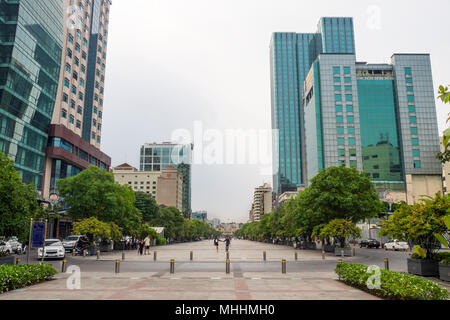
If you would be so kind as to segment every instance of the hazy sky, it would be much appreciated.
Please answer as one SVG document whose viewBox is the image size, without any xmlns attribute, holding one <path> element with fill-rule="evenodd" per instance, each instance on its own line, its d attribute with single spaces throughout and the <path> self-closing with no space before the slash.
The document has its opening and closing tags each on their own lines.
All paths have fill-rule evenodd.
<svg viewBox="0 0 450 320">
<path fill-rule="evenodd" d="M 111 9 L 106 77 L 102 150 L 112 157 L 113 166 L 126 162 L 139 168 L 139 147 L 146 142 L 170 141 L 174 130 L 181 129 L 193 131 L 195 121 L 200 121 L 205 130 L 214 128 L 219 135 L 229 129 L 271 130 L 271 111 L 269 45 L 272 32 L 315 32 L 320 16 L 354 16 L 357 60 L 375 63 L 388 63 L 393 53 L 431 53 L 435 90 L 441 84 L 450 84 L 450 45 L 448 40 L 450 0 L 418 1 L 414 0 L 376 1 L 349 0 L 345 1 L 250 0 L 114 0 Z M 207 210 L 209 219 L 216 217 L 224 221 L 247 221 L 254 188 L 264 182 L 271 182 L 271 177 L 262 174 L 259 165 L 203 165 L 193 165 L 192 178 L 192 210 Z M 449 107 L 437 102 L 437 110 L 440 132 L 445 128 L 445 120 Z"/>
</svg>

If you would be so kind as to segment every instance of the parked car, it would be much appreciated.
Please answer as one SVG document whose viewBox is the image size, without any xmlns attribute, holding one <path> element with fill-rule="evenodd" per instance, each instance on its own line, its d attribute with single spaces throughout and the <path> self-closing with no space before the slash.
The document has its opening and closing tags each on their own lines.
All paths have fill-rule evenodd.
<svg viewBox="0 0 450 320">
<path fill-rule="evenodd" d="M 409 249 L 409 246 L 407 242 L 396 240 L 391 240 L 384 244 L 384 249 L 387 250 L 395 250 L 393 251 L 401 250 L 405 250 Z"/>
<path fill-rule="evenodd" d="M 17 238 L 18 237 L 12 237 L 6 241 L 7 244 L 11 246 L 12 250 L 13 253 L 17 254 L 21 254 L 22 252 L 22 243 L 19 242 Z"/>
<path fill-rule="evenodd" d="M 66 237 L 62 242 L 62 244 L 66 251 L 67 251 L 71 252 L 75 247 L 80 238 L 84 236 L 82 235 L 73 235 Z"/>
<path fill-rule="evenodd" d="M 13 252 L 13 250 L 11 246 L 6 242 L 2 240 L 1 242 L 0 240 L 0 252 L 4 252 L 8 254 L 14 253 Z"/>
<path fill-rule="evenodd" d="M 360 243 L 360 248 L 366 247 L 369 248 L 377 248 L 377 249 L 381 247 L 381 245 L 380 241 L 373 239 L 369 239 L 365 240 L 361 240 Z"/>
<path fill-rule="evenodd" d="M 45 242 L 45 246 L 44 259 L 49 258 L 65 259 L 65 249 L 62 243 L 59 239 L 46 239 Z M 43 248 L 39 248 L 38 250 L 38 254 L 37 258 L 42 260 L 43 252 Z"/>
</svg>

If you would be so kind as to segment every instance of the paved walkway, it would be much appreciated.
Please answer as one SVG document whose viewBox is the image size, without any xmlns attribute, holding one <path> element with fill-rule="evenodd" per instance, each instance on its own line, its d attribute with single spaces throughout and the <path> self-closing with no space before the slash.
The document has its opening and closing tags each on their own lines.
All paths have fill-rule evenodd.
<svg viewBox="0 0 450 320">
<path fill-rule="evenodd" d="M 360 290 L 356 290 L 337 281 L 335 273 L 328 271 L 309 271 L 300 272 L 292 271 L 282 275 L 280 262 L 280 272 L 246 272 L 233 267 L 227 275 L 223 264 L 223 272 L 200 271 L 194 272 L 183 271 L 170 274 L 168 269 L 151 272 L 124 272 L 114 275 L 112 267 L 110 272 L 91 272 L 81 271 L 80 276 L 80 289 L 69 289 L 74 277 L 70 274 L 58 274 L 54 280 L 0 295 L 0 300 L 26 299 L 49 300 L 124 300 L 128 299 L 137 300 L 252 300 L 285 300 L 289 299 L 302 300 L 371 300 L 376 298 Z M 173 258 L 177 261 L 189 261 L 189 251 L 194 250 L 194 259 L 207 265 L 225 261 L 224 245 L 217 254 L 211 240 L 158 247 L 158 259 L 167 261 Z M 230 252 L 231 261 L 262 261 L 262 251 L 267 251 L 267 261 L 280 261 L 284 258 L 289 261 L 294 261 L 294 250 L 288 247 L 244 241 L 233 240 Z M 153 256 L 137 256 L 135 252 L 127 252 L 126 263 L 130 264 L 153 260 Z M 298 251 L 299 260 L 321 260 L 320 251 Z M 120 254 L 114 253 L 102 257 L 102 259 L 109 260 L 120 258 Z M 96 264 L 95 257 L 78 258 L 85 259 L 85 263 Z M 338 260 L 335 256 L 328 255 L 327 260 Z"/>
</svg>

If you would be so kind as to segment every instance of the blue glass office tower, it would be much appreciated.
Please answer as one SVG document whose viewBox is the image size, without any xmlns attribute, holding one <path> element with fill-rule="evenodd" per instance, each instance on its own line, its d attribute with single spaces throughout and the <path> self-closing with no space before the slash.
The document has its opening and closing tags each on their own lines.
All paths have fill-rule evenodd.
<svg viewBox="0 0 450 320">
<path fill-rule="evenodd" d="M 25 183 L 33 183 L 40 190 L 42 182 L 44 161 L 48 135 L 48 127 L 51 120 L 58 88 L 61 61 L 63 29 L 63 15 L 62 2 L 58 0 L 37 1 L 33 0 L 18 0 L 14 1 L 0 1 L 0 150 L 14 159 L 16 168 L 20 173 Z"/>
<path fill-rule="evenodd" d="M 303 88 L 306 77 L 313 63 L 321 53 L 343 53 L 354 54 L 355 45 L 354 43 L 353 18 L 323 18 L 319 21 L 317 33 L 294 33 L 278 32 L 273 34 L 270 47 L 271 63 L 272 117 L 272 127 L 275 131 L 273 148 L 274 146 L 274 174 L 273 181 L 274 191 L 280 194 L 286 191 L 296 191 L 297 187 L 305 184 L 305 160 L 306 155 L 304 146 L 305 142 L 304 128 L 302 124 L 304 120 L 304 111 L 302 107 L 304 96 Z"/>
</svg>

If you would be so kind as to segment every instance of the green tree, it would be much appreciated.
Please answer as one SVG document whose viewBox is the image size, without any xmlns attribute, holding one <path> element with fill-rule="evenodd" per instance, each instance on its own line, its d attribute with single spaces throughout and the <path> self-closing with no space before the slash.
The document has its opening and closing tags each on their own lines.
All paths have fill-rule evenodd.
<svg viewBox="0 0 450 320">
<path fill-rule="evenodd" d="M 445 217 L 450 214 L 450 195 L 443 196 L 437 193 L 434 198 L 424 199 L 420 202 L 413 205 L 404 205 L 394 212 L 394 214 L 387 220 L 382 222 L 382 227 L 379 233 L 382 236 L 390 236 L 393 238 L 420 244 L 426 251 L 427 258 L 431 258 L 432 254 L 435 250 L 434 246 L 436 242 L 435 234 L 441 234 L 446 232 L 447 228 L 445 222 Z"/>
<path fill-rule="evenodd" d="M 104 240 L 111 238 L 111 225 L 107 223 L 99 221 L 96 217 L 90 217 L 92 218 L 85 219 L 78 222 L 73 222 L 73 232 L 76 234 L 85 235 L 89 238 L 89 243 L 92 243 L 100 238 Z"/>
<path fill-rule="evenodd" d="M 39 210 L 37 201 L 39 197 L 33 185 L 27 185 L 22 183 L 20 175 L 14 167 L 13 161 L 0 152 L 0 235 L 8 237 L 11 236 L 16 236 L 22 241 L 27 241 L 29 231 L 30 219 L 36 215 Z"/>
<path fill-rule="evenodd" d="M 320 238 L 332 237 L 336 237 L 339 241 L 341 249 L 345 247 L 347 238 L 351 236 L 356 237 L 360 237 L 361 233 L 361 230 L 355 226 L 353 222 L 343 219 L 334 219 L 322 228 L 320 232 Z"/>
<path fill-rule="evenodd" d="M 151 222 L 158 218 L 160 209 L 156 202 L 156 200 L 150 195 L 144 192 L 135 192 L 136 201 L 135 202 L 135 207 L 141 211 L 143 221 L 147 222 Z"/>
<path fill-rule="evenodd" d="M 441 160 L 442 164 L 450 161 L 450 128 L 448 128 L 444 131 L 443 136 L 443 141 L 444 151 L 438 154 L 437 157 Z M 438 95 L 439 93 L 438 99 L 440 99 L 445 103 L 450 103 L 450 92 L 447 87 L 441 86 L 440 85 Z M 447 124 L 450 120 L 450 114 L 449 112 L 449 116 L 447 119 Z"/>
<path fill-rule="evenodd" d="M 136 199 L 133 190 L 128 186 L 119 185 L 115 183 L 113 174 L 106 171 L 95 166 L 91 166 L 79 174 L 75 176 L 59 180 L 57 183 L 57 189 L 60 195 L 69 207 L 68 214 L 73 220 L 86 219 L 92 217 L 104 222 L 113 222 L 117 224 L 125 234 L 129 234 L 142 223 L 142 214 L 134 205 Z"/>
</svg>

